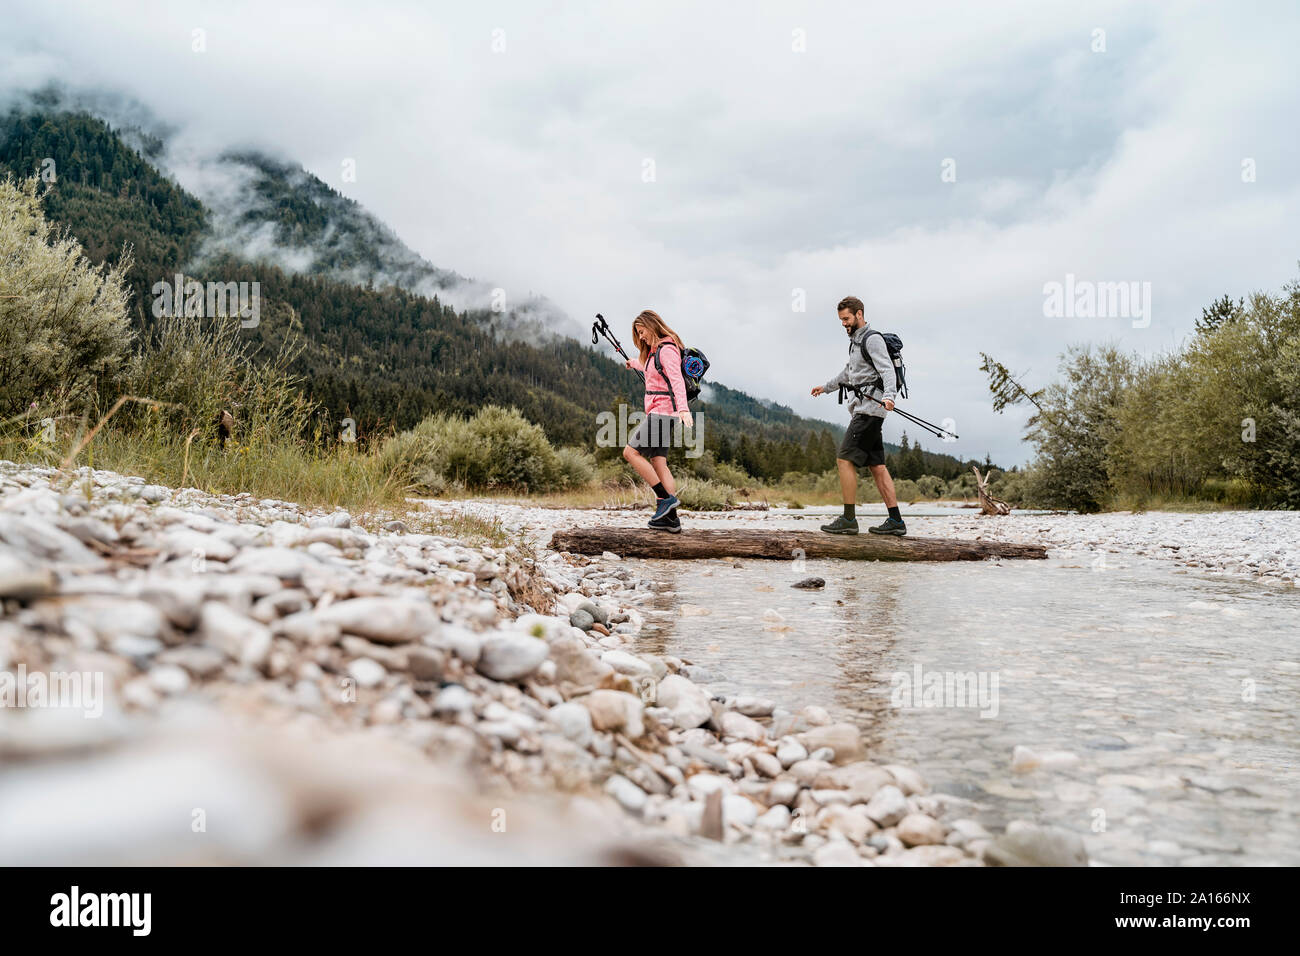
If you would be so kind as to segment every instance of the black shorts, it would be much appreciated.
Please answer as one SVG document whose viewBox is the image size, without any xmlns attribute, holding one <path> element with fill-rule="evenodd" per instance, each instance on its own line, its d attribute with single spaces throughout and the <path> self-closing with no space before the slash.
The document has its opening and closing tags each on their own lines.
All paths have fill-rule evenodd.
<svg viewBox="0 0 1300 956">
<path fill-rule="evenodd" d="M 885 456 L 882 433 L 884 418 L 872 415 L 858 414 L 852 417 L 837 454 L 838 458 L 847 460 L 859 467 L 885 465 Z"/>
<path fill-rule="evenodd" d="M 675 416 L 648 414 L 628 440 L 628 446 L 638 450 L 645 458 L 667 457 L 669 448 L 673 446 L 677 437 L 676 429 L 681 427 L 681 420 Z"/>
</svg>

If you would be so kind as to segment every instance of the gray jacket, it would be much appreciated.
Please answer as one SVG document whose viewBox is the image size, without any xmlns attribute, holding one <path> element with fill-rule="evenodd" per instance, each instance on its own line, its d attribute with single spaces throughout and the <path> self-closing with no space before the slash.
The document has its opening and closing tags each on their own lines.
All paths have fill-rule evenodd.
<svg viewBox="0 0 1300 956">
<path fill-rule="evenodd" d="M 849 360 L 844 369 L 822 387 L 828 393 L 837 393 L 842 384 L 856 384 L 880 401 L 897 399 L 897 376 L 882 336 L 875 334 L 869 335 L 870 325 L 866 323 L 852 335 L 849 347 Z M 858 398 L 853 392 L 847 392 L 846 397 L 850 415 L 865 414 L 884 418 L 888 413 L 883 405 L 865 398 Z M 860 346 L 864 340 L 871 359 L 870 363 L 863 358 Z"/>
</svg>

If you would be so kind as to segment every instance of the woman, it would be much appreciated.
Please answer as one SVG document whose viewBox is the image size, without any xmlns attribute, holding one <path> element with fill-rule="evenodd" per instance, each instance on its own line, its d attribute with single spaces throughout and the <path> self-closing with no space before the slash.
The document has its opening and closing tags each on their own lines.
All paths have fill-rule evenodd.
<svg viewBox="0 0 1300 956">
<path fill-rule="evenodd" d="M 640 313 L 634 321 L 632 330 L 633 342 L 639 349 L 639 363 L 629 360 L 626 367 L 642 374 L 646 386 L 644 404 L 646 417 L 630 438 L 624 450 L 624 457 L 656 494 L 656 511 L 648 527 L 678 534 L 682 528 L 676 510 L 679 502 L 675 495 L 675 482 L 667 464 L 667 449 L 675 443 L 678 427 L 693 427 L 693 419 L 687 403 L 685 383 L 682 373 L 682 344 L 679 336 L 653 311 L 647 310 Z M 659 350 L 659 364 L 655 362 L 655 349 Z"/>
</svg>

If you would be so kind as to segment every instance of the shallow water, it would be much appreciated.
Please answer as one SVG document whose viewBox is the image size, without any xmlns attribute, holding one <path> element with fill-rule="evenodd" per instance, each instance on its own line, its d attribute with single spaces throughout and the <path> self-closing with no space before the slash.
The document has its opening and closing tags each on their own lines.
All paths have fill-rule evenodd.
<svg viewBox="0 0 1300 956">
<path fill-rule="evenodd" d="M 792 710 L 813 703 L 862 726 L 872 760 L 915 765 L 936 789 L 977 801 L 971 814 L 993 829 L 1017 818 L 1051 822 L 1082 834 L 1092 859 L 1103 863 L 1195 865 L 1300 864 L 1300 645 L 1300 590 L 1187 573 L 1160 562 L 1107 554 L 1095 565 L 1091 555 L 1007 563 L 735 562 L 628 561 L 667 589 L 641 608 L 648 618 L 636 650 L 685 658 L 707 671 L 714 692 L 761 694 Z M 1041 754 L 1064 751 L 1078 759 L 1059 768 L 1012 772 L 1010 759 L 1017 744 Z M 975 681 L 967 698 L 926 686 L 946 672 L 971 674 Z M 812 574 L 827 579 L 824 591 L 796 591 L 791 583 Z"/>
</svg>

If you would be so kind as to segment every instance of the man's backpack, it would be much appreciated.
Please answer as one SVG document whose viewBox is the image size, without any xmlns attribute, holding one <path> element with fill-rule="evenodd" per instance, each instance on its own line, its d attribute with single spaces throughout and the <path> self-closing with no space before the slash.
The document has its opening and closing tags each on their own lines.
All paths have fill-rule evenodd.
<svg viewBox="0 0 1300 956">
<path fill-rule="evenodd" d="M 859 344 L 864 360 L 875 370 L 878 377 L 880 376 L 879 369 L 876 369 L 866 346 L 867 338 L 871 335 L 881 335 L 896 374 L 899 396 L 904 398 L 908 397 L 907 387 L 905 377 L 905 368 L 902 357 L 903 342 L 899 336 L 893 333 L 886 333 L 871 329 Z"/>
<path fill-rule="evenodd" d="M 686 348 L 681 351 L 681 368 L 688 402 L 696 398 L 700 394 L 702 380 L 710 365 L 703 352 L 695 348 Z M 659 353 L 666 343 L 661 343 L 656 347 L 653 357 L 655 365 L 660 375 L 667 381 Z M 675 398 L 670 388 L 667 392 L 652 392 L 648 394 L 668 394 L 672 402 L 674 410 L 677 410 Z"/>
</svg>

